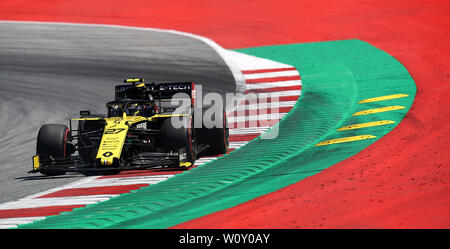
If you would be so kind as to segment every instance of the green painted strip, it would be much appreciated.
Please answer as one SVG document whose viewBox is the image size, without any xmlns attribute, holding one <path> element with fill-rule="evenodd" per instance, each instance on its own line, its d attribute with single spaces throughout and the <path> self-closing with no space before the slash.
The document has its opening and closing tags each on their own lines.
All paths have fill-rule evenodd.
<svg viewBox="0 0 450 249">
<path fill-rule="evenodd" d="M 173 177 L 168 180 L 109 200 L 29 224 L 19 228 L 165 228 L 234 206 L 252 199 L 272 192 L 313 175 L 357 153 L 390 131 L 402 120 L 412 103 L 416 92 L 414 81 L 404 67 L 391 56 L 367 43 L 357 40 L 340 41 L 261 47 L 237 50 L 243 53 L 270 59 L 295 66 L 300 72 L 303 86 L 301 99 L 292 110 L 277 126 L 279 133 L 277 138 L 273 140 L 257 138 L 245 146 L 215 161 Z M 327 146 L 313 146 L 320 141 L 369 134 L 377 138 L 345 143 L 332 144 Z M 337 131 L 339 127 L 355 124 L 373 122 L 379 120 L 392 120 L 396 124 L 370 127 L 355 130 Z M 370 115 L 352 116 L 353 112 L 396 105 L 407 107 L 397 111 L 377 113 Z M 408 94 L 408 97 L 382 101 L 357 104 L 358 100 L 390 95 L 399 93 Z"/>
</svg>

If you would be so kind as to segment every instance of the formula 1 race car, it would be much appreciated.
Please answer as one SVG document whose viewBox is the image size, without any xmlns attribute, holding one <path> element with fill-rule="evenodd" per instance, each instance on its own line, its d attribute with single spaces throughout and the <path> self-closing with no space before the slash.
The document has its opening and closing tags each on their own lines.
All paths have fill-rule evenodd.
<svg viewBox="0 0 450 249">
<path fill-rule="evenodd" d="M 117 173 L 123 170 L 147 169 L 153 167 L 174 167 L 184 169 L 192 166 L 199 155 L 214 155 L 227 153 L 228 147 L 228 128 L 225 110 L 213 110 L 215 116 L 214 123 L 209 119 L 203 119 L 199 128 L 194 126 L 194 118 L 201 118 L 205 108 L 200 109 L 194 108 L 195 100 L 195 82 L 157 83 L 144 83 L 144 79 L 126 79 L 124 84 L 115 86 L 115 100 L 106 104 L 108 112 L 106 115 L 92 114 L 88 111 L 80 111 L 80 117 L 70 119 L 69 126 L 58 124 L 45 124 L 40 128 L 37 139 L 36 156 L 33 157 L 33 169 L 29 173 L 39 172 L 45 175 L 60 175 L 69 172 L 79 172 L 86 175 L 95 174 Z M 179 111 L 179 105 L 173 105 L 173 100 L 179 98 L 189 102 L 187 111 Z M 72 130 L 72 122 L 78 122 L 78 130 Z"/>
</svg>

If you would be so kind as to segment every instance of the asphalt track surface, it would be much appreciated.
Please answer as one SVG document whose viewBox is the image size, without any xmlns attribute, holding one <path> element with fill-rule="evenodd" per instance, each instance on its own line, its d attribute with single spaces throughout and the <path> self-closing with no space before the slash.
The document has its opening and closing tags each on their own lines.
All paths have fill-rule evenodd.
<svg viewBox="0 0 450 249">
<path fill-rule="evenodd" d="M 39 174 L 26 174 L 32 168 L 31 159 L 35 152 L 37 132 L 42 124 L 57 123 L 67 124 L 69 117 L 78 115 L 79 110 L 89 110 L 93 113 L 106 113 L 105 103 L 114 99 L 114 85 L 119 84 L 125 77 L 143 77 L 148 81 L 162 82 L 167 81 L 194 81 L 203 86 L 203 93 L 216 92 L 222 94 L 235 91 L 235 82 L 229 69 L 220 56 L 206 44 L 193 38 L 165 32 L 96 26 L 22 23 L 0 23 L 0 111 L 2 115 L 0 121 L 0 203 L 10 201 L 81 179 L 82 175 L 76 174 L 54 177 L 46 177 Z"/>
</svg>

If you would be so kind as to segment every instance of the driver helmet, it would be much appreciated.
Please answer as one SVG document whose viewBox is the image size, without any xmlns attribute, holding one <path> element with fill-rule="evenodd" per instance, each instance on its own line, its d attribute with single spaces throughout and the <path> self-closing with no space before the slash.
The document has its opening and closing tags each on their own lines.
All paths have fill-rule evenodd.
<svg viewBox="0 0 450 249">
<path fill-rule="evenodd" d="M 142 106 L 137 103 L 133 103 L 131 104 L 127 107 L 126 112 L 128 116 L 135 116 L 140 115 L 142 110 Z"/>
<path fill-rule="evenodd" d="M 108 117 L 121 117 L 123 115 L 123 111 L 118 104 L 111 104 L 113 105 L 109 106 L 108 111 Z"/>
</svg>

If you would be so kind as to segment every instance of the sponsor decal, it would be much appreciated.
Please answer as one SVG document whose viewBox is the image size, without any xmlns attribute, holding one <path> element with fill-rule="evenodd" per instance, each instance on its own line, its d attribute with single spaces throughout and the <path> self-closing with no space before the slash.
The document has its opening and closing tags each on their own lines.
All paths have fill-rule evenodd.
<svg viewBox="0 0 450 249">
<path fill-rule="evenodd" d="M 105 157 L 109 157 L 113 155 L 113 153 L 109 151 L 107 152 L 106 152 L 103 154 L 101 154 Z"/>
<path fill-rule="evenodd" d="M 113 128 L 109 128 L 111 129 L 106 129 L 104 133 L 105 134 L 117 134 L 125 130 L 125 128 L 119 128 L 115 129 Z"/>
</svg>

